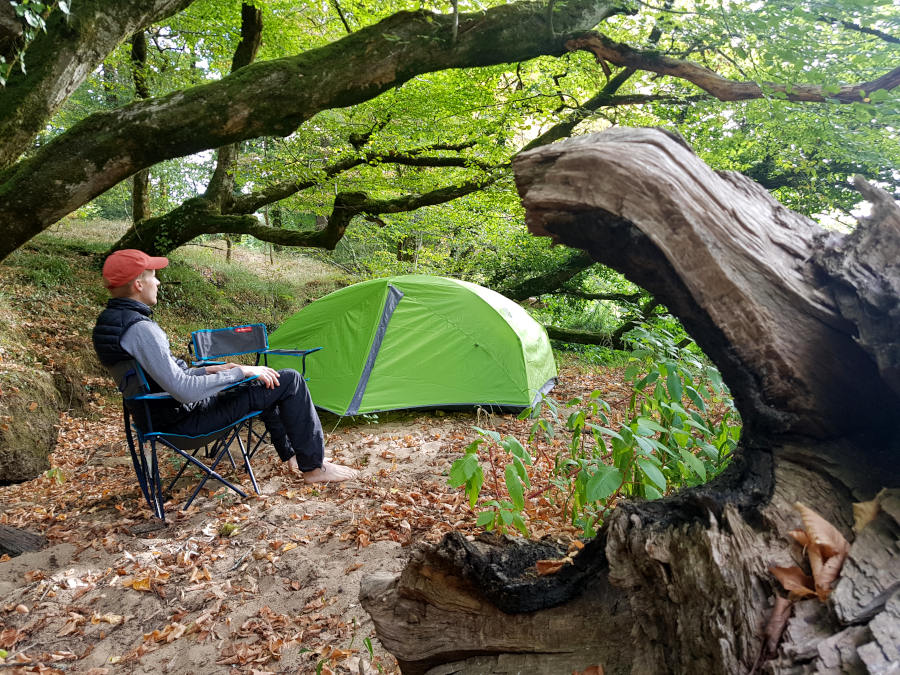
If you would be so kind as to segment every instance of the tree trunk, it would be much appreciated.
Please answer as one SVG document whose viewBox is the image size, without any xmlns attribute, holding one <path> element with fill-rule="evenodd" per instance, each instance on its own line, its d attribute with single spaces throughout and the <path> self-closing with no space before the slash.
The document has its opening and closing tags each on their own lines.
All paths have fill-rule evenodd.
<svg viewBox="0 0 900 675">
<path fill-rule="evenodd" d="M 139 31 L 132 36 L 131 43 L 131 58 L 132 76 L 135 87 L 135 99 L 146 99 L 150 97 L 150 92 L 147 80 L 147 41 L 144 31 Z M 138 223 L 150 217 L 150 168 L 145 168 L 137 172 L 132 179 L 132 223 Z"/>
<path fill-rule="evenodd" d="M 13 164 L 26 149 L 52 115 L 125 37 L 150 24 L 172 15 L 190 5 L 193 0 L 86 0 L 73 7 L 71 19 L 61 11 L 51 12 L 46 31 L 39 31 L 27 50 L 27 74 L 13 68 L 0 100 L 0 169 Z"/>
<path fill-rule="evenodd" d="M 900 554 L 896 546 L 900 525 L 900 438 L 894 422 L 900 412 L 900 377 L 900 210 L 886 193 L 860 183 L 875 212 L 851 236 L 826 233 L 809 220 L 780 206 L 762 187 L 735 173 L 713 173 L 678 137 L 653 129 L 618 129 L 557 144 L 520 155 L 514 164 L 530 230 L 587 252 L 649 290 L 677 316 L 726 377 L 744 421 L 742 440 L 731 466 L 712 483 L 658 501 L 624 503 L 611 514 L 599 534 L 557 576 L 534 578 L 530 549 L 542 544 L 517 543 L 515 560 L 449 539 L 419 554 L 397 580 L 365 579 L 360 597 L 374 618 L 380 639 L 399 658 L 405 672 L 505 672 L 512 659 L 518 672 L 569 672 L 601 664 L 607 673 L 888 672 L 900 664 Z M 779 587 L 768 567 L 796 565 L 803 553 L 786 535 L 801 522 L 793 504 L 799 501 L 818 512 L 853 542 L 836 587 L 824 604 L 816 598 L 797 602 L 780 647 L 765 631 Z M 852 503 L 873 498 L 881 490 L 877 517 L 854 536 Z M 550 640 L 517 639 L 553 622 Z M 585 629 L 585 616 L 602 623 L 603 629 Z"/>
</svg>

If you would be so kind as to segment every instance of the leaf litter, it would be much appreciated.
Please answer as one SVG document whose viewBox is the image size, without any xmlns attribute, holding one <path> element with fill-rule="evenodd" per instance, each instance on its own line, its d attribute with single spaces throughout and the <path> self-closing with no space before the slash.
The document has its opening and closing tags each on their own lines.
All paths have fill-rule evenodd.
<svg viewBox="0 0 900 675">
<path fill-rule="evenodd" d="M 15 673 L 67 672 L 216 673 L 227 667 L 242 672 L 399 673 L 394 657 L 379 647 L 371 620 L 358 603 L 359 578 L 374 571 L 400 572 L 412 544 L 439 541 L 448 531 L 476 534 L 475 517 L 462 492 L 447 487 L 446 472 L 473 437 L 472 425 L 489 425 L 501 433 L 527 438 L 530 423 L 510 415 L 391 413 L 375 424 L 344 420 L 326 438 L 330 455 L 361 470 L 361 479 L 350 485 L 307 486 L 285 472 L 272 449 L 261 450 L 253 461 L 263 494 L 243 500 L 223 488 L 205 489 L 188 511 L 179 510 L 192 483 L 184 479 L 175 486 L 164 527 L 151 516 L 135 482 L 111 383 L 94 378 L 89 386 L 100 393 L 87 418 L 61 413 L 51 472 L 31 481 L 0 488 L 0 523 L 41 533 L 51 541 L 46 549 L 0 562 L 0 647 L 8 652 L 4 665 L 20 663 Z M 570 543 L 577 532 L 544 493 L 529 498 L 527 513 L 532 536 L 551 534 Z M 600 388 L 613 394 L 623 386 L 615 370 L 565 373 L 556 396 L 561 400 Z M 537 450 L 549 459 L 560 449 L 548 441 Z M 230 475 L 252 492 L 243 472 Z M 531 468 L 539 485 L 541 463 Z"/>
</svg>

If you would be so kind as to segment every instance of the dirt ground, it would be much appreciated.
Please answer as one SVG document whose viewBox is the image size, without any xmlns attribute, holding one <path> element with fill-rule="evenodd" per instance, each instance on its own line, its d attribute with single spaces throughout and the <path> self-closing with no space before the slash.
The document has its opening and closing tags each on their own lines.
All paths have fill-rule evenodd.
<svg viewBox="0 0 900 675">
<path fill-rule="evenodd" d="M 359 467 L 361 478 L 349 484 L 310 487 L 284 472 L 272 447 L 262 449 L 253 461 L 262 495 L 242 499 L 222 488 L 202 493 L 188 511 L 179 510 L 187 490 L 177 486 L 164 528 L 152 517 L 137 488 L 121 428 L 120 413 L 110 411 L 97 421 L 63 416 L 51 474 L 26 483 L 0 488 L 0 523 L 42 533 L 51 540 L 47 548 L 0 562 L 0 647 L 8 653 L 2 670 L 16 672 L 115 673 L 219 673 L 223 672 L 398 673 L 396 661 L 378 645 L 372 622 L 357 600 L 361 577 L 374 571 L 401 571 L 413 542 L 435 541 L 451 529 L 475 533 L 474 518 L 461 492 L 448 488 L 446 477 L 451 463 L 474 437 L 473 424 L 521 434 L 525 424 L 512 417 L 468 413 L 390 413 L 374 421 L 324 418 L 329 452 L 336 461 Z M 250 490 L 243 471 L 229 473 Z"/>
</svg>

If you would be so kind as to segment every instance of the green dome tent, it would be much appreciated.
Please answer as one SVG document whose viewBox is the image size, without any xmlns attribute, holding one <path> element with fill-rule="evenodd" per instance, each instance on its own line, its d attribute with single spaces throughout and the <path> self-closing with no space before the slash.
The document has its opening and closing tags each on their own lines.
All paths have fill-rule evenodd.
<svg viewBox="0 0 900 675">
<path fill-rule="evenodd" d="M 308 385 L 317 406 L 342 416 L 396 409 L 486 406 L 524 409 L 553 387 L 556 381 L 555 363 L 545 330 L 521 306 L 493 291 L 461 280 L 423 275 L 405 275 L 362 282 L 331 293 L 295 313 L 270 335 L 270 348 L 325 347 L 307 360 Z M 268 357 L 273 368 L 298 367 L 296 357 Z"/>
</svg>

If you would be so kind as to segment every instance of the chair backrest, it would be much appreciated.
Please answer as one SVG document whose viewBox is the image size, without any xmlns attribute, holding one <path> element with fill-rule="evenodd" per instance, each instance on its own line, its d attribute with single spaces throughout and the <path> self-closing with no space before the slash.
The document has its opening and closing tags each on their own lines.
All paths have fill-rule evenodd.
<svg viewBox="0 0 900 675">
<path fill-rule="evenodd" d="M 244 354 L 257 353 L 268 349 L 268 338 L 265 324 L 260 323 L 222 328 L 197 330 L 192 333 L 191 344 L 194 354 L 194 358 L 200 361 Z"/>
<path fill-rule="evenodd" d="M 118 387 L 124 399 L 128 400 L 133 399 L 138 396 L 149 394 L 151 390 L 149 383 L 145 374 L 136 360 L 118 362 L 112 369 L 112 374 L 115 380 L 119 383 Z"/>
</svg>

